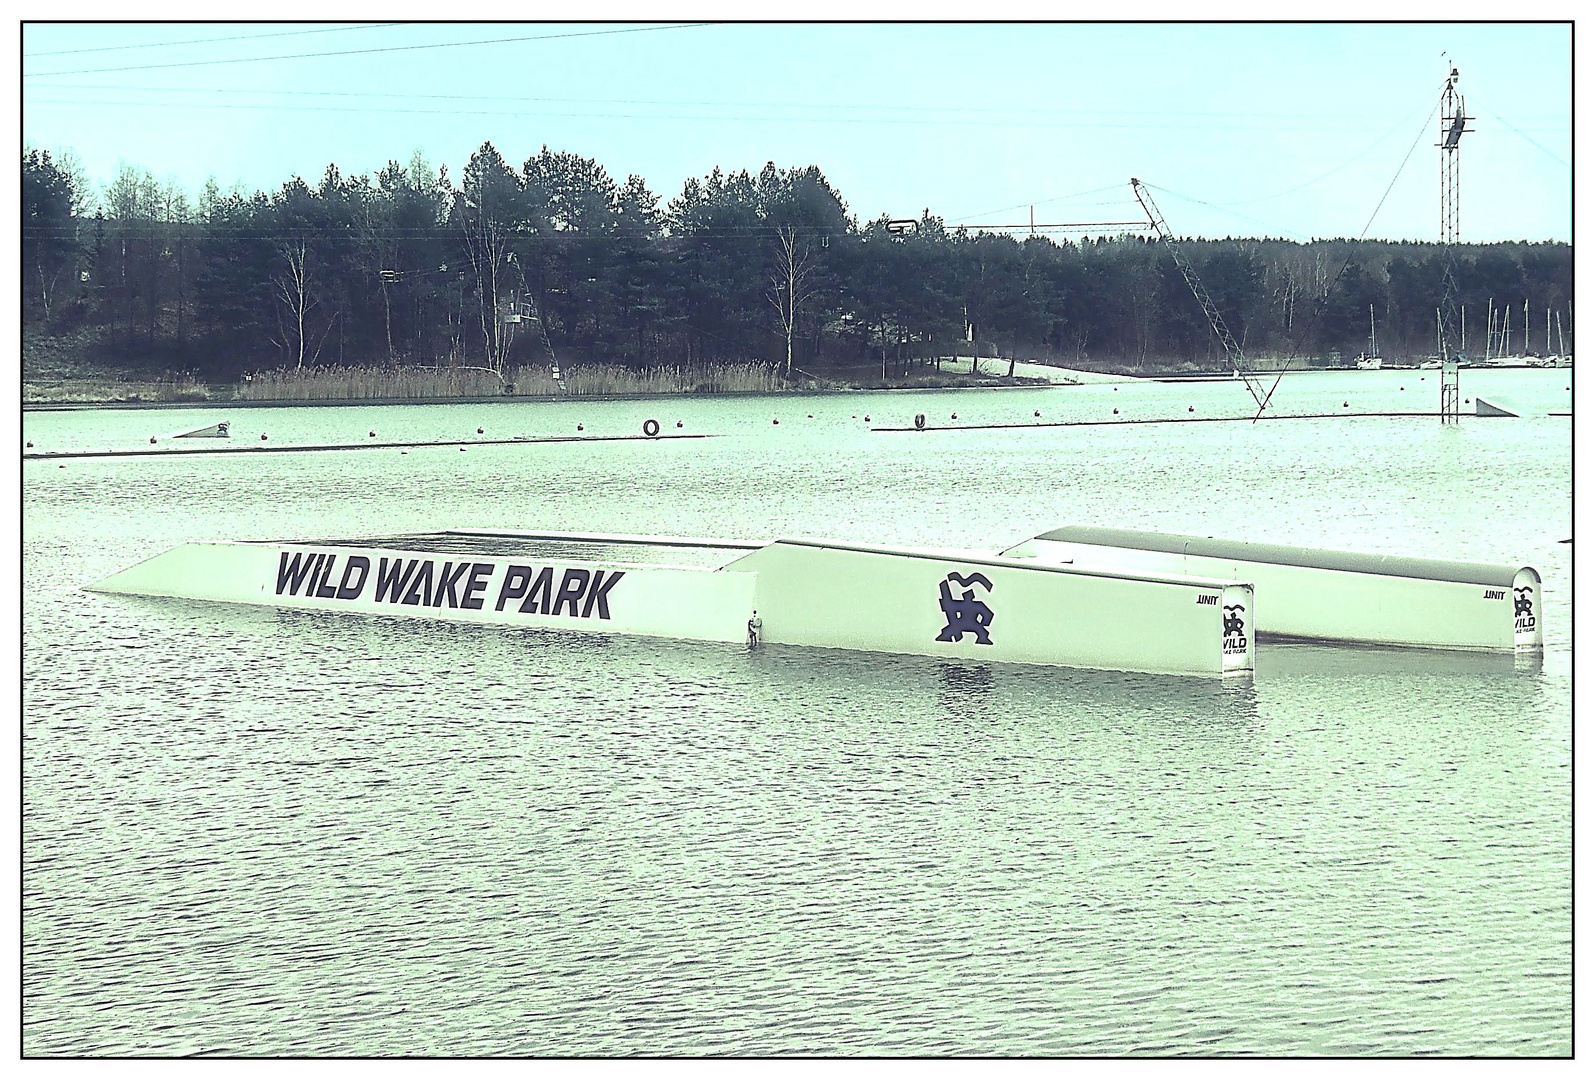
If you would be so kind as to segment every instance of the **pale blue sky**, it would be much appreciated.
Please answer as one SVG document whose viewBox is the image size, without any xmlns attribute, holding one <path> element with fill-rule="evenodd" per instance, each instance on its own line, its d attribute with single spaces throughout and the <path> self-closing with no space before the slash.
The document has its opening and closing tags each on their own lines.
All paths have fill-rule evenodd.
<svg viewBox="0 0 1595 1080">
<path fill-rule="evenodd" d="M 637 172 L 666 203 L 689 177 L 725 169 L 819 165 L 859 219 L 931 212 L 968 225 L 1026 223 L 1032 203 L 1038 223 L 1142 221 L 1127 178 L 1153 184 L 1162 211 L 1176 232 L 1201 235 L 1360 236 L 1389 188 L 1368 236 L 1426 240 L 1439 238 L 1437 118 L 1433 113 L 1449 58 L 1456 61 L 1475 130 L 1463 139 L 1461 231 L 1464 241 L 1571 239 L 1572 36 L 1569 24 L 738 24 L 618 32 L 648 24 L 254 24 L 27 24 L 23 37 L 23 140 L 39 149 L 73 149 L 96 181 L 107 181 L 122 160 L 197 192 L 206 177 L 270 191 L 297 173 L 313 183 L 331 161 L 347 173 L 371 172 L 418 149 L 457 178 L 470 152 L 489 139 L 514 166 L 544 145 L 597 159 L 617 181 Z"/>
</svg>

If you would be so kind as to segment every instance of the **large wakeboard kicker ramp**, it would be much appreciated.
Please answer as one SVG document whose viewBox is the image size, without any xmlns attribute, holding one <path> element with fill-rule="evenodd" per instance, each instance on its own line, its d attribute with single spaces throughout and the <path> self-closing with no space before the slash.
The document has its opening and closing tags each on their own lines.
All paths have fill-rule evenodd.
<svg viewBox="0 0 1595 1080">
<path fill-rule="evenodd" d="M 469 529 L 353 539 L 186 543 L 90 585 L 92 591 L 186 598 L 326 612 L 417 618 L 561 631 L 637 635 L 717 642 L 822 647 L 977 660 L 1209 676 L 1251 674 L 1258 637 L 1468 650 L 1541 650 L 1540 577 L 1534 568 L 1380 556 L 1112 529 L 1063 527 L 995 552 L 791 538 L 762 542 L 655 536 Z"/>
</svg>

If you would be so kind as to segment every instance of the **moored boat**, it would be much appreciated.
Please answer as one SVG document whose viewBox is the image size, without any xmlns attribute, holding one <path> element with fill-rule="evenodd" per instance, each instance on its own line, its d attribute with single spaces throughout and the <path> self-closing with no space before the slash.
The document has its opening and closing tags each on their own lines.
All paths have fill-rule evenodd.
<svg viewBox="0 0 1595 1080">
<path fill-rule="evenodd" d="M 1355 365 L 1358 370 L 1379 370 L 1382 366 L 1382 360 L 1379 354 L 1374 328 L 1374 306 L 1370 304 L 1370 336 L 1367 350 L 1356 358 Z"/>
</svg>

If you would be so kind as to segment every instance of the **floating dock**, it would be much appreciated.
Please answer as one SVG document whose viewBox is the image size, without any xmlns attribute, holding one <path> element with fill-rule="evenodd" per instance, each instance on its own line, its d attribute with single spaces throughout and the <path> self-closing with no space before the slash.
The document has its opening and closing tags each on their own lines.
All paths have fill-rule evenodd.
<svg viewBox="0 0 1595 1080">
<path fill-rule="evenodd" d="M 1420 418 L 1435 419 L 1440 415 L 1436 410 L 1410 411 L 1306 414 L 1266 414 L 1258 416 L 1182 416 L 1139 418 L 1117 417 L 1109 419 L 1019 422 L 915 424 L 907 426 L 875 426 L 868 430 L 875 433 L 908 432 L 925 433 L 982 430 L 1028 430 L 1093 426 L 1122 426 L 1209 423 L 1248 423 L 1263 421 L 1382 418 Z"/>
<path fill-rule="evenodd" d="M 55 460 L 93 458 L 119 458 L 241 454 L 271 454 L 307 452 L 361 451 L 385 449 L 464 448 L 494 446 L 527 446 L 579 442 L 621 442 L 630 441 L 653 442 L 672 440 L 716 438 L 713 434 L 674 433 L 670 434 L 637 434 L 549 436 L 522 436 L 505 439 L 472 438 L 453 440 L 407 441 L 370 441 L 359 443 L 306 444 L 272 444 L 267 441 L 242 445 L 52 451 L 23 452 L 23 460 Z"/>
<path fill-rule="evenodd" d="M 1380 555 L 1090 526 L 1059 528 L 1005 549 L 1003 557 L 1036 560 L 1043 564 L 1147 574 L 1189 574 L 1254 582 L 1260 605 L 1252 622 L 1261 637 L 1469 650 L 1542 650 L 1541 575 L 1532 567 Z"/>
<path fill-rule="evenodd" d="M 359 539 L 188 543 L 90 585 L 92 591 L 187 598 L 333 612 L 429 618 L 513 627 L 667 637 L 703 641 L 826 647 L 953 658 L 1210 676 L 1248 674 L 1254 669 L 1253 588 L 1242 579 L 1050 564 L 1040 559 L 973 551 L 857 544 L 801 537 L 762 542 L 562 532 L 458 530 Z"/>
</svg>

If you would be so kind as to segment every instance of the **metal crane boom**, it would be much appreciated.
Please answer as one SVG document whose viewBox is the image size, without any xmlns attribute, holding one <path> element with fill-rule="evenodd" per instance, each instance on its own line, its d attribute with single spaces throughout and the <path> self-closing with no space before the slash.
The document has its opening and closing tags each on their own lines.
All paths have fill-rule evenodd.
<svg viewBox="0 0 1595 1080">
<path fill-rule="evenodd" d="M 1228 329 L 1218 308 L 1204 287 L 1168 227 L 1146 187 L 1137 179 L 1132 177 L 1130 181 L 1133 192 L 1147 215 L 1153 228 L 1172 256 L 1177 268 L 1200 305 L 1213 331 L 1218 338 L 1233 370 L 1240 375 L 1261 411 L 1267 400 L 1259 384 L 1255 383 L 1242 350 Z"/>
</svg>

